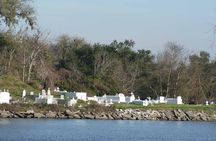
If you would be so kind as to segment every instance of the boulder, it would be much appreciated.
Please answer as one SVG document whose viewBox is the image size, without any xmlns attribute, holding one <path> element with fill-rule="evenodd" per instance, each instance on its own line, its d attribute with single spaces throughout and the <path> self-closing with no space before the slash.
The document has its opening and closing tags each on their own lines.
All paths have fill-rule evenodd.
<svg viewBox="0 0 216 141">
<path fill-rule="evenodd" d="M 34 113 L 34 118 L 45 118 L 46 116 L 44 114 L 40 113 Z"/>
<path fill-rule="evenodd" d="M 114 120 L 120 120 L 121 118 L 118 113 L 112 113 L 111 116 L 112 116 Z"/>
<path fill-rule="evenodd" d="M 69 117 L 69 118 L 80 119 L 83 117 L 79 114 L 74 114 L 74 115 Z"/>
<path fill-rule="evenodd" d="M 95 115 L 95 119 L 103 120 L 107 120 L 109 118 L 105 115 L 107 114 L 101 113 L 103 114 L 97 114 Z"/>
<path fill-rule="evenodd" d="M 109 113 L 105 115 L 107 116 L 109 120 L 114 120 L 113 116 Z"/>
<path fill-rule="evenodd" d="M 133 118 L 131 114 L 125 114 L 122 116 L 123 120 L 132 120 Z"/>
<path fill-rule="evenodd" d="M 173 112 L 176 119 L 179 120 L 183 121 L 190 120 L 185 113 L 186 112 L 181 111 L 183 110 L 178 109 L 176 110 L 173 111 Z"/>
<path fill-rule="evenodd" d="M 173 112 L 168 110 L 164 112 L 167 119 L 170 120 L 175 120 L 174 115 L 175 114 L 171 113 Z"/>
<path fill-rule="evenodd" d="M 71 117 L 75 114 L 74 113 L 67 109 L 66 111 L 65 109 L 65 115 L 69 117 L 70 115 Z"/>
<path fill-rule="evenodd" d="M 187 115 L 188 119 L 192 120 L 196 120 L 195 114 L 191 111 L 186 111 L 185 114 Z"/>
<path fill-rule="evenodd" d="M 0 111 L 0 118 L 12 118 L 13 116 L 13 114 L 11 112 L 7 111 Z"/>
<path fill-rule="evenodd" d="M 57 116 L 56 112 L 48 111 L 50 112 L 46 113 L 46 118 L 56 118 L 56 114 Z"/>
<path fill-rule="evenodd" d="M 13 114 L 19 118 L 25 118 L 26 117 L 24 113 L 25 112 L 16 112 Z"/>
<path fill-rule="evenodd" d="M 94 119 L 95 118 L 94 115 L 90 114 L 84 114 L 85 119 Z"/>
</svg>

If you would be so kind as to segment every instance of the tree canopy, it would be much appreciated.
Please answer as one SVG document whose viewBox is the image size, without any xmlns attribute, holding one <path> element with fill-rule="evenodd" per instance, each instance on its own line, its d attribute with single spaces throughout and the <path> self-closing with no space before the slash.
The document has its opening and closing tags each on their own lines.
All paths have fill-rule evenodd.
<svg viewBox="0 0 216 141">
<path fill-rule="evenodd" d="M 36 22 L 35 21 L 35 16 L 34 14 L 35 12 L 33 8 L 30 4 L 31 0 L 1 0 L 0 3 L 0 24 L 4 24 L 3 23 L 7 26 L 12 26 L 16 25 L 22 20 L 23 20 L 32 28 L 33 28 Z"/>
</svg>

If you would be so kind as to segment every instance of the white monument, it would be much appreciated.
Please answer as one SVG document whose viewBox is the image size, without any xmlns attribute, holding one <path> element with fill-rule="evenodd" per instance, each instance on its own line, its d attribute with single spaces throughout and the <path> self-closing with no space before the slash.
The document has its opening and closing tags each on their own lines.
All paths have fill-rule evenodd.
<svg viewBox="0 0 216 141">
<path fill-rule="evenodd" d="M 160 96 L 159 99 L 159 103 L 166 103 L 165 98 L 164 96 Z"/>
<path fill-rule="evenodd" d="M 177 103 L 175 104 L 183 104 L 182 99 L 182 97 L 181 96 L 177 96 Z"/>
<path fill-rule="evenodd" d="M 52 96 L 49 88 L 46 95 L 46 91 L 44 90 L 42 90 L 42 94 L 40 96 L 40 93 L 38 97 L 36 97 L 35 102 L 35 103 L 42 104 L 57 104 L 57 100 L 55 99 L 53 95 Z"/>
<path fill-rule="evenodd" d="M 126 96 L 125 99 L 126 102 L 129 103 L 133 102 L 135 99 L 134 93 L 132 91 L 131 96 Z"/>
<path fill-rule="evenodd" d="M 10 94 L 7 90 L 7 93 L 4 89 L 4 92 L 0 92 L 0 104 L 9 104 L 10 102 L 11 96 L 10 98 Z"/>
<path fill-rule="evenodd" d="M 47 95 L 51 95 L 51 91 L 50 88 L 48 88 L 47 93 Z"/>
<path fill-rule="evenodd" d="M 24 89 L 22 93 L 22 97 L 23 99 L 26 95 L 26 90 Z"/>
</svg>

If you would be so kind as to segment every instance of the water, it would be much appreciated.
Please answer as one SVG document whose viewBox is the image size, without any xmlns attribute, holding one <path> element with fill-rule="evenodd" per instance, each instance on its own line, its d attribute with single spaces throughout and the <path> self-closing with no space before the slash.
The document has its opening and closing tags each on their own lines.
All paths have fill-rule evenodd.
<svg viewBox="0 0 216 141">
<path fill-rule="evenodd" d="M 63 120 L 23 119 L 13 119 L 9 120 L 5 119 L 0 120 L 0 141 L 216 141 L 216 123 L 212 122 L 179 122 L 157 121 L 116 121 L 82 120 Z"/>
</svg>

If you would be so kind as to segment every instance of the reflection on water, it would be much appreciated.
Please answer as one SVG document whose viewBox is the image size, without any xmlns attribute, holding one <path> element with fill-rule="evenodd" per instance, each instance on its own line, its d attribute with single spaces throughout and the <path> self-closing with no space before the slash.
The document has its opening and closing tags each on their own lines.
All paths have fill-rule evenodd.
<svg viewBox="0 0 216 141">
<path fill-rule="evenodd" d="M 9 124 L 10 124 L 10 120 L 6 119 L 0 119 L 0 125 Z"/>
</svg>

